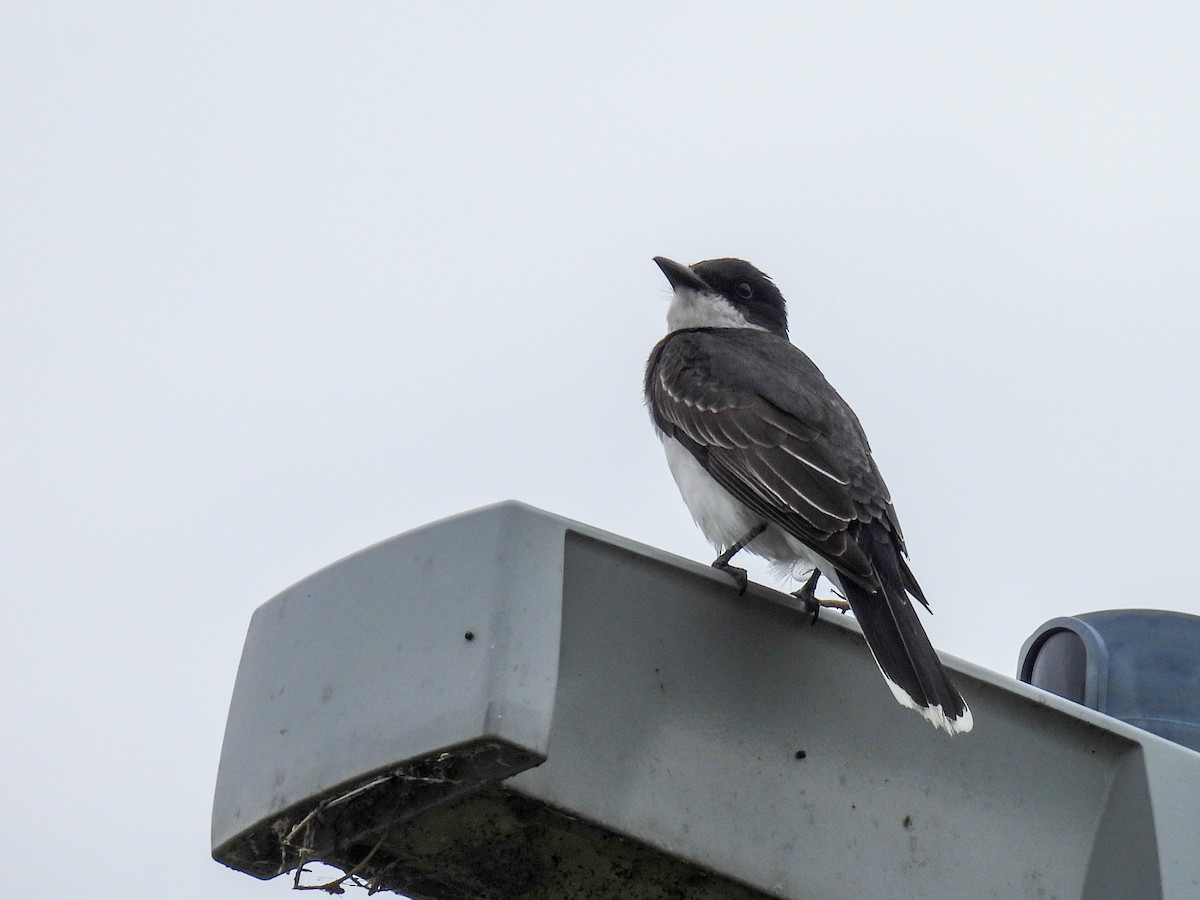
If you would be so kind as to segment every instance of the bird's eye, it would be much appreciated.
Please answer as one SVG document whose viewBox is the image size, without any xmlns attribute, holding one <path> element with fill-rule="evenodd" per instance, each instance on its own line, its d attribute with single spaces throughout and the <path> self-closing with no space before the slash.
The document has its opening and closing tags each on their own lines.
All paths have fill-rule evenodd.
<svg viewBox="0 0 1200 900">
<path fill-rule="evenodd" d="M 753 288 L 747 283 L 743 282 L 737 284 L 735 288 L 736 293 L 741 299 L 748 300 L 753 297 Z"/>
</svg>

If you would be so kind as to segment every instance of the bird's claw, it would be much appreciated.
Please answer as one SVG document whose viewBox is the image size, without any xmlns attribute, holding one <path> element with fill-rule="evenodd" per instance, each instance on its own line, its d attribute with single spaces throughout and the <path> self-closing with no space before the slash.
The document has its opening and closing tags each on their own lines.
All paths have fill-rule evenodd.
<svg viewBox="0 0 1200 900">
<path fill-rule="evenodd" d="M 748 585 L 748 575 L 745 569 L 730 565 L 730 560 L 753 540 L 766 530 L 767 524 L 763 522 L 750 529 L 742 538 L 731 545 L 711 563 L 712 567 L 725 572 L 733 577 L 738 587 L 739 596 L 744 595 Z"/>
<path fill-rule="evenodd" d="M 815 568 L 803 586 L 791 595 L 801 601 L 811 614 L 811 624 L 815 625 L 820 613 L 822 602 L 815 595 L 815 589 L 820 577 L 820 570 Z"/>
<path fill-rule="evenodd" d="M 723 563 L 719 560 L 712 562 L 712 567 L 724 572 L 731 576 L 734 580 L 738 588 L 738 596 L 744 595 L 748 586 L 748 574 L 746 569 L 730 565 L 727 562 Z"/>
</svg>

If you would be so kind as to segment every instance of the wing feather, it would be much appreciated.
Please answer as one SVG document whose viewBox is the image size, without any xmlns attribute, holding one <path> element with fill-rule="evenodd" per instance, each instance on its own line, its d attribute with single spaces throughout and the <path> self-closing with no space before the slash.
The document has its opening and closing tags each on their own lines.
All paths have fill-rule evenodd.
<svg viewBox="0 0 1200 900">
<path fill-rule="evenodd" d="M 671 333 L 656 347 L 648 366 L 645 386 L 647 399 L 657 427 L 681 442 L 719 484 L 748 507 L 830 561 L 851 578 L 873 589 L 878 581 L 872 565 L 849 533 L 850 522 L 883 519 L 901 541 L 889 496 L 855 415 L 806 356 L 782 337 L 738 329 L 699 329 Z M 779 341 L 767 358 L 763 342 Z"/>
</svg>

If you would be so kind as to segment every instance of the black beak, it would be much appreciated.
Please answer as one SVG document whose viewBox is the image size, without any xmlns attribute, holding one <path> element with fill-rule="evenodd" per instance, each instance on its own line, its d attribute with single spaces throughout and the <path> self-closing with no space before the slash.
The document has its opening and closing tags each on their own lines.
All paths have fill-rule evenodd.
<svg viewBox="0 0 1200 900">
<path fill-rule="evenodd" d="M 688 266 L 661 256 L 655 256 L 654 261 L 662 271 L 673 289 L 677 289 L 681 287 L 687 287 L 697 291 L 706 291 L 711 290 L 705 281 L 701 278 Z"/>
</svg>

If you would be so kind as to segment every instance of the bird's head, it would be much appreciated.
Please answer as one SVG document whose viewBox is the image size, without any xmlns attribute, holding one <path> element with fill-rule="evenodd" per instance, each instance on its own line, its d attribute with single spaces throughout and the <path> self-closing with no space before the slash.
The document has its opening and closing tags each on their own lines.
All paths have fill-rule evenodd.
<svg viewBox="0 0 1200 900">
<path fill-rule="evenodd" d="M 674 295 L 667 315 L 669 331 L 702 327 L 759 329 L 787 337 L 786 303 L 779 290 L 768 276 L 746 261 L 734 258 L 705 260 L 688 266 L 660 256 L 654 258 L 673 289 Z"/>
</svg>

